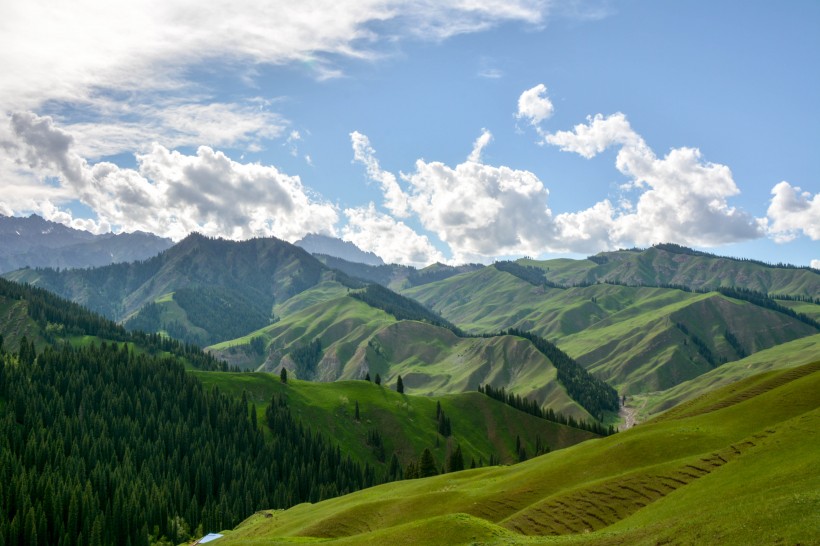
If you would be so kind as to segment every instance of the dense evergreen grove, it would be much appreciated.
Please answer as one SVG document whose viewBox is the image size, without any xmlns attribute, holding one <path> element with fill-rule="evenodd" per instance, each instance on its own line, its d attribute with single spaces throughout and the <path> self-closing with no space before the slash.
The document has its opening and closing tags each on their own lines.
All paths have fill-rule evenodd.
<svg viewBox="0 0 820 546">
<path fill-rule="evenodd" d="M 271 309 L 274 302 L 272 296 L 263 294 L 250 297 L 238 290 L 221 287 L 195 287 L 177 289 L 173 296 L 174 301 L 184 310 L 188 321 L 193 325 L 204 330 L 206 334 L 198 334 L 179 324 L 164 322 L 160 314 L 160 307 L 154 303 L 147 304 L 133 317 L 125 323 L 126 328 L 151 332 L 165 330 L 173 337 L 184 341 L 201 345 L 209 345 L 222 340 L 237 338 L 270 324 L 271 320 Z"/>
<path fill-rule="evenodd" d="M 290 357 L 294 362 L 296 374 L 299 379 L 310 380 L 315 379 L 318 364 L 321 360 L 322 356 L 322 347 L 320 339 L 317 339 L 307 344 L 293 349 L 290 353 Z"/>
<path fill-rule="evenodd" d="M 567 390 L 568 394 L 592 415 L 601 421 L 604 411 L 619 411 L 618 393 L 605 382 L 593 376 L 573 359 L 553 344 L 534 334 L 522 330 L 510 329 L 506 334 L 525 338 L 531 341 L 535 347 L 551 361 L 556 368 L 558 379 Z"/>
<path fill-rule="evenodd" d="M 553 422 L 589 431 L 604 436 L 613 434 L 618 431 L 612 426 L 607 427 L 597 422 L 588 422 L 582 418 L 577 420 L 571 416 L 567 417 L 551 408 L 544 410 L 536 401 L 506 391 L 504 387 L 498 388 L 494 388 L 490 385 L 479 385 L 478 391 L 494 399 L 501 401 L 514 408 L 534 416 Z"/>
<path fill-rule="evenodd" d="M 458 328 L 428 308 L 412 299 L 402 296 L 378 284 L 370 284 L 361 292 L 354 292 L 349 295 L 371 306 L 382 310 L 392 315 L 398 320 L 413 320 L 422 321 L 451 330 L 458 335 L 463 335 Z"/>
<path fill-rule="evenodd" d="M 283 399 L 273 399 L 264 419 L 272 434 L 267 440 L 256 420 L 256 410 L 244 399 L 230 398 L 215 389 L 208 391 L 173 358 L 138 354 L 125 344 L 111 343 L 77 349 L 67 345 L 35 355 L 29 342 L 17 354 L 0 355 L 0 543 L 6 546 L 131 544 L 144 545 L 164 537 L 177 544 L 192 534 L 233 527 L 257 509 L 285 508 L 304 501 L 316 501 L 372 485 L 378 481 L 373 469 L 353 462 L 321 436 L 314 434 L 295 421 Z"/>
</svg>

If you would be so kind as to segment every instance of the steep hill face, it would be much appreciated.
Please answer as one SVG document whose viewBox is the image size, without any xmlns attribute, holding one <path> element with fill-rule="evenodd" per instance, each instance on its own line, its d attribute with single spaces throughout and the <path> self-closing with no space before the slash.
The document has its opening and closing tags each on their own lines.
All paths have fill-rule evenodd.
<svg viewBox="0 0 820 546">
<path fill-rule="evenodd" d="M 530 398 L 561 413 L 590 421 L 591 415 L 574 400 L 559 381 L 553 363 L 527 340 L 516 336 L 460 337 L 446 328 L 414 320 L 400 320 L 349 295 L 343 293 L 331 301 L 323 301 L 300 309 L 265 328 L 239 339 L 215 345 L 209 348 L 212 353 L 237 366 L 277 372 L 283 366 L 300 378 L 328 381 L 380 376 L 384 384 L 394 387 L 398 377 L 402 376 L 406 392 L 426 395 L 470 391 L 487 384 Z M 310 299 L 311 290 L 297 296 L 292 300 Z M 316 347 L 312 355 L 305 355 L 304 348 Z M 326 285 L 321 285 L 316 289 L 326 292 L 331 289 Z"/>
<path fill-rule="evenodd" d="M 115 263 L 142 260 L 156 255 L 173 245 L 172 240 L 141 232 L 95 235 L 88 232 L 71 228 L 55 222 L 48 221 L 35 214 L 25 218 L 0 216 L 0 274 L 24 267 L 81 268 L 101 266 Z"/>
<path fill-rule="evenodd" d="M 179 289 L 212 290 L 218 298 L 232 300 L 231 293 L 241 296 L 242 300 L 254 302 L 269 311 L 276 301 L 284 300 L 318 283 L 326 268 L 304 250 L 277 239 L 256 239 L 238 242 L 207 238 L 198 234 L 193 234 L 161 254 L 146 261 L 82 270 L 57 271 L 52 269 L 35 270 L 31 269 L 21 270 L 7 274 L 7 278 L 45 288 L 116 320 L 123 320 L 139 310 L 142 306 Z M 241 308 L 241 300 L 235 306 Z"/>
<path fill-rule="evenodd" d="M 407 290 L 403 293 L 428 305 L 447 319 L 469 332 L 497 331 L 512 327 L 534 332 L 554 342 L 588 369 L 626 394 L 665 389 L 709 371 L 725 362 L 736 360 L 772 346 L 817 333 L 817 327 L 781 311 L 792 308 L 812 318 L 814 304 L 803 302 L 770 302 L 782 307 L 780 311 L 712 292 L 701 293 L 669 288 L 628 286 L 605 283 L 568 287 L 551 283 L 546 277 L 586 266 L 581 262 L 561 261 L 547 269 L 522 261 L 518 267 L 499 264 Z M 806 270 L 793 270 L 805 274 L 816 275 Z"/>
</svg>

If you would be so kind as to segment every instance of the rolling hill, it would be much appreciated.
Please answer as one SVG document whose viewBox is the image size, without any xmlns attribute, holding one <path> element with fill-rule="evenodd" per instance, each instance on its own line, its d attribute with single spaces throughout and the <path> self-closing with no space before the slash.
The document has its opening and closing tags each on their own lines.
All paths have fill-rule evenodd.
<svg viewBox="0 0 820 546">
<path fill-rule="evenodd" d="M 283 365 L 299 377 L 324 381 L 381 376 L 384 382 L 393 385 L 400 374 L 408 393 L 431 395 L 472 391 L 482 384 L 489 384 L 534 399 L 560 413 L 590 421 L 591 415 L 567 394 L 566 388 L 557 380 L 557 371 L 549 359 L 535 348 L 530 341 L 515 336 L 461 337 L 444 327 L 416 320 L 397 320 L 390 314 L 349 295 L 344 287 L 335 283 L 326 283 L 317 287 L 323 295 L 337 295 L 334 299 L 302 307 L 302 300 L 315 301 L 311 289 L 291 299 L 291 312 L 279 321 L 245 337 L 208 347 L 212 353 L 236 366 L 277 372 Z M 294 351 L 314 341 L 321 345 L 321 355 L 309 367 L 293 360 Z"/>
<path fill-rule="evenodd" d="M 419 458 L 425 448 L 431 449 L 438 468 L 445 468 L 448 453 L 461 445 L 466 468 L 474 461 L 478 465 L 485 465 L 492 459 L 506 464 L 518 462 L 517 437 L 530 457 L 536 453 L 536 445 L 541 445 L 555 451 L 598 436 L 593 433 L 559 424 L 529 415 L 477 392 L 437 396 L 418 396 L 398 393 L 384 384 L 380 386 L 364 380 L 320 383 L 290 379 L 283 385 L 277 375 L 266 373 L 197 372 L 193 374 L 206 386 L 238 398 L 243 395 L 254 405 L 261 419 L 273 396 L 284 396 L 293 415 L 314 431 L 334 440 L 354 460 L 373 465 L 379 471 L 386 471 L 392 454 L 396 453 L 402 467 Z M 444 436 L 437 432 L 437 403 L 452 424 L 452 436 Z M 376 430 L 381 439 L 379 446 L 368 445 L 368 436 Z M 355 418 L 356 404 L 359 408 L 360 419 Z"/>
<path fill-rule="evenodd" d="M 469 332 L 493 331 L 513 327 L 531 331 L 551 340 L 588 369 L 626 394 L 664 389 L 707 372 L 722 364 L 779 344 L 817 333 L 817 327 L 786 313 L 714 292 L 703 293 L 673 288 L 626 286 L 606 283 L 569 287 L 552 286 L 523 278 L 528 271 L 538 273 L 544 270 L 524 265 L 512 272 L 497 265 L 402 291 L 407 295 L 431 307 L 447 319 Z M 815 304 L 804 302 L 771 302 L 775 305 L 792 306 L 811 318 Z M 805 270 L 794 270 L 813 275 Z"/>
<path fill-rule="evenodd" d="M 820 447 L 820 361 L 797 368 L 770 372 L 715 391 L 681 410 L 617 435 L 588 442 L 508 467 L 484 468 L 430 478 L 388 484 L 315 504 L 304 504 L 285 511 L 261 511 L 219 540 L 223 544 L 277 544 L 295 541 L 352 544 L 372 543 L 521 544 L 545 543 L 600 544 L 716 543 L 727 544 L 774 543 L 812 543 L 820 539 L 820 532 L 815 515 L 820 504 L 820 476 L 814 466 Z"/>
</svg>

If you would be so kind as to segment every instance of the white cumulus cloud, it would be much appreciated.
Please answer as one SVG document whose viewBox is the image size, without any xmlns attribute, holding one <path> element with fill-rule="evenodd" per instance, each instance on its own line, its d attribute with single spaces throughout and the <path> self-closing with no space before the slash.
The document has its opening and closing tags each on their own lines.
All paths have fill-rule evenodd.
<svg viewBox="0 0 820 546">
<path fill-rule="evenodd" d="M 526 121 L 532 125 L 536 126 L 546 119 L 550 118 L 554 112 L 554 107 L 547 95 L 547 87 L 543 84 L 539 84 L 525 91 L 521 94 L 518 100 L 518 110 L 516 114 L 517 118 Z"/>
<path fill-rule="evenodd" d="M 448 245 L 456 262 L 476 261 L 503 254 L 535 254 L 541 252 L 554 239 L 554 227 L 550 210 L 547 206 L 548 191 L 537 177 L 531 172 L 487 165 L 480 162 L 481 151 L 491 139 L 491 133 L 485 130 L 476 141 L 472 152 L 466 161 L 453 167 L 437 162 L 416 161 L 414 172 L 401 175 L 408 188 L 406 192 L 397 185 L 382 185 L 389 202 L 400 199 L 426 230 L 434 233 Z M 373 168 L 375 156 L 368 140 L 368 153 L 363 158 L 356 155 L 357 145 L 362 139 L 353 138 L 354 156 L 365 165 L 371 178 L 382 181 L 388 173 Z"/>
<path fill-rule="evenodd" d="M 561 216 L 561 225 L 576 237 L 586 235 L 593 241 L 593 230 L 597 230 L 602 245 L 646 245 L 668 241 L 697 246 L 711 246 L 756 238 L 763 235 L 763 221 L 754 218 L 745 212 L 729 205 L 728 199 L 740 192 L 727 166 L 703 161 L 699 150 L 694 148 L 675 148 L 662 158 L 657 157 L 641 136 L 634 131 L 623 114 L 619 113 L 606 117 L 599 115 L 587 119 L 587 124 L 579 124 L 571 131 L 562 131 L 546 135 L 545 142 L 590 159 L 612 145 L 620 148 L 616 157 L 616 168 L 630 179 L 628 186 L 641 192 L 636 202 L 615 208 L 608 201 L 599 203 L 592 209 Z M 602 240 L 603 226 L 607 226 L 607 238 Z M 591 230 L 583 235 L 585 225 Z"/>
<path fill-rule="evenodd" d="M 814 240 L 820 240 L 820 192 L 812 196 L 810 192 L 802 191 L 800 187 L 793 186 L 783 180 L 771 189 L 772 199 L 767 212 L 769 232 L 776 242 L 785 242 L 793 240 L 802 233 Z"/>
<path fill-rule="evenodd" d="M 444 262 L 445 258 L 441 252 L 433 246 L 428 238 L 415 232 L 412 228 L 388 215 L 377 211 L 371 202 L 368 207 L 362 207 L 345 209 L 344 213 L 348 221 L 342 232 L 342 238 L 353 243 L 361 249 L 375 253 L 386 262 L 423 267 L 435 262 Z"/>
<path fill-rule="evenodd" d="M 813 259 L 812 261 L 811 259 L 810 267 L 812 267 L 814 269 L 820 270 L 820 259 Z"/>
<path fill-rule="evenodd" d="M 297 176 L 290 176 L 271 166 L 237 163 L 224 154 L 205 146 L 199 147 L 195 155 L 186 155 L 157 144 L 145 153 L 137 155 L 138 169 L 128 169 L 106 162 L 91 164 L 74 151 L 73 137 L 55 125 L 51 118 L 26 113 L 12 115 L 12 130 L 15 140 L 4 142 L 4 148 L 36 173 L 60 177 L 63 201 L 67 197 L 80 200 L 97 214 L 92 231 L 103 231 L 112 226 L 125 231 L 143 230 L 178 239 L 195 230 L 205 234 L 240 239 L 256 236 L 275 236 L 291 241 L 311 232 L 333 233 L 339 216 L 334 206 L 314 199 Z M 48 202 L 38 205 L 51 218 L 77 226 L 78 221 Z"/>
</svg>

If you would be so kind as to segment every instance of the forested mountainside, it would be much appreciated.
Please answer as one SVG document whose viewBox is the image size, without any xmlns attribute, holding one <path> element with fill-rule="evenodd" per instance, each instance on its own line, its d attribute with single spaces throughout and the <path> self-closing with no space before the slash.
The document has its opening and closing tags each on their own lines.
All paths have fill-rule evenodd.
<svg viewBox="0 0 820 546">
<path fill-rule="evenodd" d="M 173 241 L 143 232 L 95 235 L 89 232 L 71 228 L 59 223 L 48 221 L 37 215 L 26 217 L 12 217 L 0 215 L 0 274 L 25 267 L 82 268 L 107 265 L 112 263 L 129 262 L 146 259 L 156 255 L 172 246 Z"/>
</svg>

